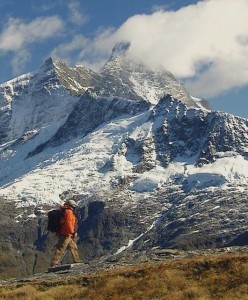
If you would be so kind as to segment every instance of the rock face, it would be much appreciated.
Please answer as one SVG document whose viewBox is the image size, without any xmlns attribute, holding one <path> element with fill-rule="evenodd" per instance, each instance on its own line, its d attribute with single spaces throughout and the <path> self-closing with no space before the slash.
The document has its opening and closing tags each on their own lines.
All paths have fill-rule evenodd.
<svg viewBox="0 0 248 300">
<path fill-rule="evenodd" d="M 23 208 L 16 209 L 13 204 L 7 203 L 1 199 L 1 208 L 3 212 L 1 215 L 1 223 L 0 244 L 1 253 L 0 258 L 0 278 L 3 279 L 11 277 L 21 277 L 35 273 L 47 271 L 54 251 L 57 239 L 56 234 L 47 232 L 47 218 L 43 211 L 38 209 L 29 208 L 23 211 Z M 106 208 L 104 202 L 96 200 L 86 204 L 77 211 L 79 222 L 78 230 L 79 238 L 77 242 L 79 247 L 80 256 L 84 262 L 96 261 L 101 257 L 108 257 L 112 254 L 114 249 L 119 249 L 121 241 L 128 243 L 128 237 L 130 233 L 130 225 L 133 229 L 132 232 L 138 232 L 144 230 L 144 226 L 140 225 L 134 217 L 134 215 L 129 215 L 127 211 L 120 211 L 116 208 Z M 69 252 L 63 263 L 68 263 L 72 262 Z M 43 207 L 43 209 L 49 209 L 49 207 Z"/>
<path fill-rule="evenodd" d="M 48 268 L 56 238 L 46 230 L 46 213 L 50 208 L 61 204 L 61 195 L 66 199 L 72 197 L 79 202 L 78 244 L 82 260 L 90 263 L 105 259 L 114 259 L 122 255 L 131 255 L 132 251 L 143 253 L 155 248 L 189 249 L 243 245 L 247 244 L 247 220 L 248 160 L 248 120 L 228 114 L 211 111 L 204 102 L 192 97 L 170 72 L 150 70 L 129 58 L 128 51 L 130 43 L 117 44 L 105 66 L 97 73 L 80 66 L 68 67 L 65 63 L 49 58 L 36 74 L 27 74 L 0 85 L 0 188 L 1 221 L 0 246 L 2 250 L 0 257 L 0 277 L 21 276 L 41 271 Z"/>
<path fill-rule="evenodd" d="M 168 94 L 184 103 L 189 107 L 193 107 L 198 108 L 204 106 L 203 102 L 195 101 L 189 94 L 182 84 L 180 84 L 170 72 L 164 70 L 160 71 L 147 69 L 144 65 L 130 59 L 128 55 L 128 49 L 132 46 L 128 43 L 119 43 L 114 48 L 110 59 L 100 71 L 100 73 L 103 78 L 103 86 L 96 85 L 93 90 L 96 94 L 104 97 L 108 97 L 114 95 L 125 98 L 139 100 L 143 99 L 155 105 L 164 95 Z"/>
</svg>

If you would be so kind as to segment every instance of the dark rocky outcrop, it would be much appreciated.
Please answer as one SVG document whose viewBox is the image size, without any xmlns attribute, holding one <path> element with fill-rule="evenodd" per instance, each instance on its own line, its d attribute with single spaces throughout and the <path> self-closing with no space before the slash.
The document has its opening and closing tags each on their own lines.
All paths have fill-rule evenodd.
<svg viewBox="0 0 248 300">
<path fill-rule="evenodd" d="M 50 265 L 51 256 L 52 256 L 57 239 L 55 234 L 47 232 L 47 219 L 45 211 L 50 207 L 43 207 L 41 211 L 31 207 L 27 209 L 21 208 L 17 209 L 14 204 L 8 203 L 1 199 L 0 203 L 2 212 L 1 217 L 0 247 L 1 251 L 0 258 L 0 278 L 21 277 L 40 272 L 45 272 Z M 117 251 L 123 242 L 128 244 L 128 238 L 135 235 L 137 231 L 142 233 L 144 226 L 140 225 L 135 218 L 126 211 L 119 211 L 112 207 L 106 208 L 104 202 L 100 201 L 91 201 L 77 211 L 79 221 L 78 226 L 78 232 L 79 236 L 77 241 L 81 257 L 84 262 L 90 262 L 106 256 L 112 255 L 114 251 Z M 71 262 L 71 256 L 68 254 L 65 258 L 64 262 Z"/>
<path fill-rule="evenodd" d="M 140 197 L 137 201 L 135 206 L 126 203 L 124 191 L 119 190 L 118 194 L 105 200 L 92 199 L 85 201 L 77 211 L 79 221 L 78 226 L 78 238 L 77 242 L 82 261 L 91 265 L 101 261 L 113 261 L 118 260 L 122 257 L 133 257 L 137 261 L 141 261 L 145 252 L 147 256 L 154 249 L 173 249 L 172 251 L 192 251 L 209 248 L 214 249 L 232 246 L 244 246 L 248 244 L 247 235 L 247 210 L 246 201 L 247 189 L 242 192 L 230 187 L 230 191 L 214 191 L 206 194 L 204 190 L 185 195 L 183 189 L 172 188 L 163 193 L 157 193 L 147 198 Z M 56 235 L 46 231 L 47 219 L 44 211 L 48 211 L 49 207 L 45 207 L 41 209 L 31 208 L 17 208 L 2 199 L 0 203 L 2 214 L 1 220 L 0 245 L 1 250 L 0 259 L 0 278 L 19 277 L 46 271 L 49 266 L 56 242 Z M 71 263 L 71 257 L 68 253 L 63 262 Z M 77 196 L 80 203 L 81 196 Z M 237 211 L 237 201 L 239 206 Z"/>
</svg>

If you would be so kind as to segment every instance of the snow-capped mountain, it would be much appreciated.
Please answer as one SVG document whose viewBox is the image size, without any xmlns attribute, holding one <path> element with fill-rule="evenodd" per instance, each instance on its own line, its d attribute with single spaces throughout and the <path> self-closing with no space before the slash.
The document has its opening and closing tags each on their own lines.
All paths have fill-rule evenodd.
<svg viewBox="0 0 248 300">
<path fill-rule="evenodd" d="M 109 253 L 120 253 L 131 246 L 141 249 L 148 247 L 169 246 L 189 247 L 188 242 L 191 236 L 192 246 L 223 245 L 233 242 L 238 236 L 243 236 L 248 221 L 243 217 L 247 212 L 245 195 L 248 189 L 248 120 L 224 113 L 211 111 L 204 102 L 191 96 L 170 72 L 151 70 L 132 60 L 128 55 L 129 43 L 116 44 L 110 59 L 100 71 L 96 73 L 81 66 L 69 67 L 63 62 L 49 58 L 36 73 L 24 75 L 0 85 L 0 195 L 12 203 L 19 209 L 23 206 L 26 210 L 41 208 L 61 203 L 60 194 L 71 196 L 78 200 L 83 207 L 89 207 L 83 211 L 79 229 L 81 236 L 81 249 L 92 247 L 88 259 Z M 90 230 L 95 231 L 94 242 L 87 243 L 83 237 L 89 238 Z M 27 218 L 38 218 L 39 214 L 29 214 Z M 15 220 L 19 222 L 26 217 L 18 215 Z M 37 241 L 42 241 L 42 226 Z M 91 210 L 94 200 L 98 200 L 95 208 Z M 115 234 L 116 227 L 121 233 Z M 112 224 L 105 227 L 99 224 Z M 113 233 L 111 240 L 109 232 Z"/>
<path fill-rule="evenodd" d="M 82 66 L 71 68 L 67 67 L 63 62 L 55 61 L 50 57 L 41 67 L 37 73 L 24 75 L 0 85 L 1 125 L 2 132 L 1 136 L 1 144 L 5 142 L 9 142 L 19 138 L 31 131 L 36 131 L 46 127 L 53 128 L 52 133 L 54 133 L 65 121 L 78 99 L 76 96 L 81 94 L 94 84 L 99 76 L 92 71 L 88 70 Z"/>
<path fill-rule="evenodd" d="M 97 85 L 94 90 L 96 91 L 98 95 L 109 97 L 113 95 L 129 99 L 143 99 L 155 105 L 164 95 L 169 94 L 173 97 L 187 104 L 189 106 L 196 107 L 202 106 L 199 102 L 194 100 L 189 94 L 182 84 L 180 84 L 170 72 L 164 70 L 162 71 L 156 71 L 148 69 L 141 64 L 129 58 L 128 51 L 130 47 L 130 43 L 118 43 L 113 49 L 112 55 L 100 72 L 100 73 L 104 79 L 103 84 L 103 89 Z"/>
</svg>

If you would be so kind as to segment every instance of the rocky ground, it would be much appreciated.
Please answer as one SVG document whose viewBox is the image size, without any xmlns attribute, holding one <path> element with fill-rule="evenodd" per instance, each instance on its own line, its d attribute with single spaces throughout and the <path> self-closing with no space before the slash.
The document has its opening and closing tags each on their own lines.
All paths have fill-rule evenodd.
<svg viewBox="0 0 248 300">
<path fill-rule="evenodd" d="M 96 273 L 100 271 L 116 269 L 125 266 L 133 266 L 138 265 L 144 263 L 157 263 L 165 261 L 169 259 L 175 260 L 179 260 L 185 258 L 201 257 L 204 256 L 209 257 L 224 254 L 222 253 L 237 254 L 248 254 L 248 246 L 238 246 L 234 247 L 229 247 L 213 249 L 196 250 L 188 251 L 173 249 L 158 248 L 147 251 L 140 253 L 136 251 L 127 250 L 122 252 L 121 254 L 108 257 L 99 262 L 92 262 L 89 264 L 80 263 L 78 264 L 73 264 L 70 269 L 53 272 L 49 272 L 37 273 L 27 277 L 13 278 L 6 280 L 0 280 L 0 286 L 18 285 L 19 284 L 31 282 L 37 279 L 51 280 L 63 278 L 68 277 L 72 277 L 77 275 L 88 274 Z"/>
</svg>

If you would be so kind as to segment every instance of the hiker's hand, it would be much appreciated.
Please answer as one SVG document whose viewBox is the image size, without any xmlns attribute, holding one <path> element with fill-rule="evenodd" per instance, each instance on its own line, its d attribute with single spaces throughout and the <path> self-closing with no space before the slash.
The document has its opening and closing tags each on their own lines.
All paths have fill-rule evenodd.
<svg viewBox="0 0 248 300">
<path fill-rule="evenodd" d="M 77 237 L 78 235 L 76 231 L 73 235 L 73 238 Z"/>
</svg>

